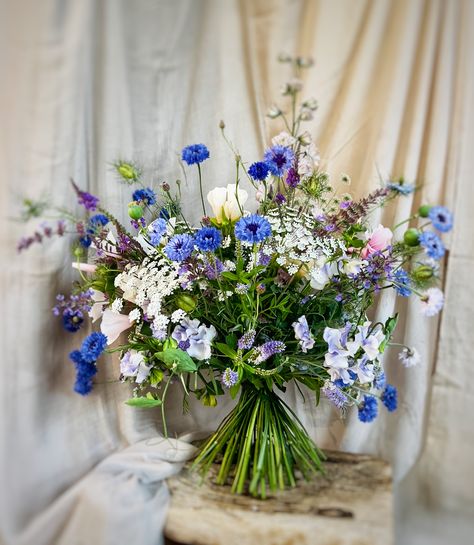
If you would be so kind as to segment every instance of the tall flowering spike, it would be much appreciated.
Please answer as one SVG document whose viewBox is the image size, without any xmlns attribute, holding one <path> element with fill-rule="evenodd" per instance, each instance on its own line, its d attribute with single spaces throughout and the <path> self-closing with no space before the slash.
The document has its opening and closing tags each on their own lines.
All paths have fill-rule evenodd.
<svg viewBox="0 0 474 545">
<path fill-rule="evenodd" d="M 321 391 L 326 397 L 332 403 L 339 409 L 344 409 L 348 403 L 348 399 L 344 392 L 333 383 L 329 381 L 326 381 Z"/>
<path fill-rule="evenodd" d="M 256 332 L 255 330 L 251 330 L 242 335 L 242 336 L 238 341 L 238 348 L 241 350 L 250 350 L 253 346 L 255 340 Z"/>
<path fill-rule="evenodd" d="M 238 380 L 238 373 L 229 368 L 225 368 L 227 369 L 223 372 L 221 379 L 222 382 L 225 387 L 230 388 L 236 384 L 237 384 Z"/>
<path fill-rule="evenodd" d="M 199 164 L 208 159 L 210 155 L 207 147 L 203 144 L 195 144 L 183 148 L 182 153 L 182 160 L 188 164 L 188 165 Z"/>
<path fill-rule="evenodd" d="M 256 362 L 259 363 L 263 362 L 267 360 L 274 355 L 285 352 L 286 346 L 283 342 L 271 340 L 256 348 L 257 353 Z"/>
<path fill-rule="evenodd" d="M 256 214 L 255 214 L 241 218 L 235 225 L 235 234 L 236 238 L 244 242 L 253 243 L 261 242 L 271 235 L 271 226 L 268 220 L 264 217 Z"/>
</svg>

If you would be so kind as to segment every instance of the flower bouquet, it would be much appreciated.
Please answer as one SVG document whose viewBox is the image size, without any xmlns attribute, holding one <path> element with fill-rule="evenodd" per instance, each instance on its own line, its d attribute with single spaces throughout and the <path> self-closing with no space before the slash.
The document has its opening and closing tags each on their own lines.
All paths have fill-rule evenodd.
<svg viewBox="0 0 474 545">
<path fill-rule="evenodd" d="M 100 199 L 72 184 L 83 213 L 59 211 L 56 224 L 42 224 L 35 234 L 20 241 L 19 250 L 56 235 L 75 234 L 73 265 L 79 274 L 70 296 L 58 295 L 54 311 L 68 332 L 78 332 L 88 317 L 101 328 L 90 334 L 70 356 L 77 372 L 74 390 L 84 396 L 91 392 L 100 356 L 104 351 L 120 353 L 120 381 L 133 385 L 133 396 L 126 402 L 132 407 L 161 407 L 166 436 L 165 403 L 170 384 L 175 381 L 182 389 L 185 402 L 191 394 L 208 406 L 215 406 L 220 395 L 228 394 L 239 401 L 211 437 L 201 445 L 193 466 L 204 475 L 212 464 L 218 463 L 217 484 L 230 484 L 233 493 L 247 493 L 263 498 L 321 470 L 324 457 L 280 394 L 292 380 L 298 388 L 314 391 L 317 404 L 321 394 L 342 411 L 356 406 L 361 422 L 373 422 L 381 405 L 391 412 L 397 408 L 397 389 L 386 382 L 381 356 L 390 344 L 398 316 L 374 324 L 366 316 L 380 290 L 393 289 L 400 297 L 416 296 L 423 315 L 434 316 L 443 306 L 443 293 L 435 286 L 444 247 L 437 232 L 446 232 L 452 227 L 452 215 L 442 206 L 422 206 L 411 218 L 392 228 L 371 225 L 370 212 L 395 198 L 413 193 L 415 186 L 400 179 L 386 182 L 359 201 L 339 187 L 333 188 L 309 133 L 301 125 L 312 118 L 318 105 L 312 99 L 299 101 L 302 88 L 299 73 L 311 64 L 307 59 L 282 59 L 294 68 L 294 77 L 281 90 L 289 102 L 289 114 L 274 106 L 268 116 L 282 120 L 287 130 L 275 136 L 261 160 L 247 165 L 226 136 L 223 122 L 220 127 L 235 164 L 235 180 L 204 195 L 202 179 L 208 167 L 209 149 L 202 144 L 186 146 L 181 155 L 183 170 L 199 186 L 202 215 L 199 225 L 191 225 L 180 206 L 182 183 L 153 185 L 146 181 L 138 164 L 120 160 L 113 165 L 121 182 L 132 185 L 127 227 L 102 205 Z M 26 200 L 24 219 L 42 215 L 49 205 Z M 399 356 L 405 366 L 415 365 L 420 357 L 415 349 L 404 347 Z M 350 184 L 350 178 L 344 174 L 339 184 Z M 251 201 L 244 186 L 255 191 Z M 403 228 L 410 221 L 418 227 Z"/>
</svg>

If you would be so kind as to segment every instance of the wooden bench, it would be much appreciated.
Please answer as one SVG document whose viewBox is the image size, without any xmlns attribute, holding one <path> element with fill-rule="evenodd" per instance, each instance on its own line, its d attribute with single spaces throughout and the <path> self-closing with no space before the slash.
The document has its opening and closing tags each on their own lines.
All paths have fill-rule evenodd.
<svg viewBox="0 0 474 545">
<path fill-rule="evenodd" d="M 165 529 L 166 543 L 170 545 L 178 544 L 195 545 L 391 545 L 393 541 L 393 526 L 391 470 L 388 462 L 369 456 L 335 452 L 326 452 L 328 459 L 325 464 L 326 475 L 319 475 L 309 482 L 301 480 L 295 488 L 279 493 L 263 502 L 248 496 L 230 495 L 228 488 L 213 484 L 213 471 L 202 485 L 198 476 L 186 470 L 168 481 L 171 494 L 171 501 Z"/>
</svg>

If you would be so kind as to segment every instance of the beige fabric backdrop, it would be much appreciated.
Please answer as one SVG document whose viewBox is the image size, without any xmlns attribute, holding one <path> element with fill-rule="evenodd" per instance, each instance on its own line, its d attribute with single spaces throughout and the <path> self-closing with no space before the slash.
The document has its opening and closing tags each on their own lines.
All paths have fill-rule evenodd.
<svg viewBox="0 0 474 545">
<path fill-rule="evenodd" d="M 155 182 L 180 176 L 175 157 L 183 145 L 200 141 L 210 147 L 213 159 L 205 164 L 206 187 L 228 183 L 233 167 L 216 125 L 224 118 L 230 135 L 247 161 L 258 160 L 269 137 L 279 129 L 263 116 L 267 106 L 279 98 L 278 89 L 289 73 L 274 60 L 280 51 L 314 56 L 317 66 L 305 75 L 306 93 L 318 98 L 321 107 L 311 128 L 332 176 L 345 172 L 352 176 L 352 194 L 359 195 L 378 186 L 378 172 L 424 182 L 423 190 L 373 219 L 390 225 L 405 217 L 422 202 L 442 202 L 453 209 L 458 223 L 447 240 L 450 250 L 446 279 L 448 302 L 441 321 L 420 319 L 417 304 L 384 296 L 376 311 L 381 316 L 399 309 L 405 317 L 397 333 L 399 339 L 420 349 L 423 364 L 407 371 L 398 364 L 395 351 L 386 359 L 390 380 L 400 387 L 401 407 L 396 416 L 382 415 L 373 426 L 361 425 L 353 414 L 342 422 L 325 403 L 316 410 L 310 396 L 305 403 L 290 389 L 287 395 L 320 445 L 379 454 L 393 462 L 398 489 L 400 527 L 404 527 L 414 503 L 473 515 L 474 403 L 470 381 L 473 294 L 468 287 L 474 258 L 473 227 L 473 98 L 474 2 L 467 0 L 279 0 L 176 0 L 83 0 L 3 1 L 0 5 L 2 83 L 0 87 L 1 151 L 2 343 L 0 536 L 7 544 L 158 543 L 167 495 L 159 480 L 177 470 L 191 450 L 184 440 L 171 445 L 157 441 L 159 415 L 125 407 L 126 388 L 116 383 L 117 361 L 104 361 L 94 394 L 83 400 L 71 392 L 74 370 L 66 357 L 76 339 L 64 334 L 49 312 L 56 292 L 66 289 L 71 277 L 67 240 L 59 240 L 18 257 L 13 250 L 18 237 L 32 229 L 10 221 L 22 194 L 40 197 L 48 195 L 64 206 L 73 202 L 68 177 L 97 194 L 118 214 L 129 200 L 129 188 L 120 186 L 109 166 L 116 157 L 131 157 L 148 165 L 147 173 Z M 191 415 L 182 416 L 177 394 L 171 412 L 171 428 L 177 433 L 213 428 L 228 407 L 210 410 L 193 403 Z M 186 190 L 185 210 L 192 213 L 198 200 L 198 188 L 191 182 Z M 426 438 L 428 448 L 415 468 Z"/>
</svg>

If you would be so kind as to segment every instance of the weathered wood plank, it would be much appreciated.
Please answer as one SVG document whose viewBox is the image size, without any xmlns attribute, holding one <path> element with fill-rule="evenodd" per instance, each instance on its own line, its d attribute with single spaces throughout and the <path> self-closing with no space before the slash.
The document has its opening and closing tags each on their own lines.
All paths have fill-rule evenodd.
<svg viewBox="0 0 474 545">
<path fill-rule="evenodd" d="M 185 469 L 181 474 L 169 480 L 168 484 L 172 495 L 165 531 L 169 543 L 192 545 L 390 545 L 393 541 L 393 524 L 391 471 L 388 463 L 370 456 L 333 452 L 326 452 L 328 459 L 325 464 L 326 474 L 318 476 L 309 482 L 301 480 L 295 488 L 279 493 L 264 501 L 247 496 L 231 495 L 228 488 L 215 485 L 212 481 L 212 474 L 201 486 L 199 477 Z"/>
</svg>

